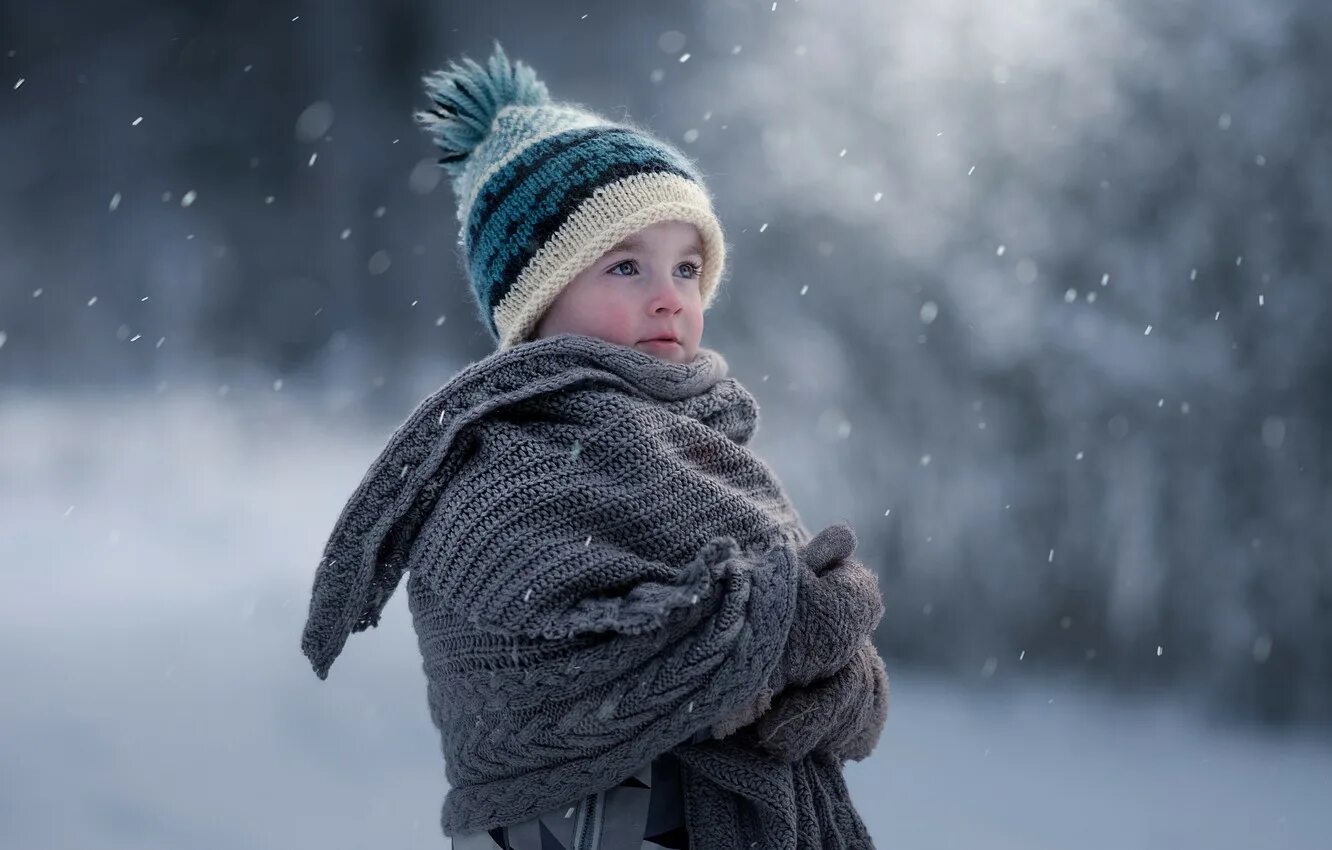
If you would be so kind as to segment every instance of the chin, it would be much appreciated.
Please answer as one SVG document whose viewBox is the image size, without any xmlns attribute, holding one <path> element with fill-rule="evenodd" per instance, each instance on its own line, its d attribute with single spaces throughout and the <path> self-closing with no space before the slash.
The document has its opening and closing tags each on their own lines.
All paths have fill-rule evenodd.
<svg viewBox="0 0 1332 850">
<path fill-rule="evenodd" d="M 678 344 L 671 346 L 662 346 L 641 342 L 631 345 L 635 349 L 668 362 L 687 363 L 693 359 L 693 355 L 689 354 L 682 344 Z"/>
</svg>

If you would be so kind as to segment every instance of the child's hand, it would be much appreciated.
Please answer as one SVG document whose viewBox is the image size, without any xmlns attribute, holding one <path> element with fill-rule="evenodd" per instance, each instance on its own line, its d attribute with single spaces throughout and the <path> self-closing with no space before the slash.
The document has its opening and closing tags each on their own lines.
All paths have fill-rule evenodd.
<svg viewBox="0 0 1332 850">
<path fill-rule="evenodd" d="M 767 683 L 744 705 L 712 725 L 711 732 L 716 738 L 724 738 L 753 723 L 771 708 L 775 698 L 787 688 L 807 686 L 818 680 L 831 678 L 848 665 L 883 616 L 884 607 L 876 575 L 851 555 L 856 544 L 855 533 L 844 522 L 824 528 L 801 549 L 797 568 L 796 611 L 782 654 Z"/>
<path fill-rule="evenodd" d="M 801 556 L 804 561 L 816 575 L 821 575 L 834 565 L 852 555 L 857 545 L 858 541 L 853 529 L 846 523 L 840 522 L 824 528 L 809 541 L 801 552 Z"/>
<path fill-rule="evenodd" d="M 822 529 L 801 552 L 796 614 L 779 667 L 777 678 L 773 683 L 775 693 L 789 686 L 803 686 L 833 676 L 850 662 L 864 638 L 872 634 L 884 614 L 884 606 L 876 575 L 852 555 L 856 542 L 855 533 L 844 522 Z"/>
<path fill-rule="evenodd" d="M 754 733 L 760 748 L 782 761 L 792 764 L 813 751 L 828 752 L 844 760 L 862 760 L 870 754 L 876 745 L 886 718 L 888 703 L 888 680 L 881 657 L 867 637 L 849 664 L 832 677 L 801 687 L 788 689 L 780 695 L 754 725 Z"/>
</svg>

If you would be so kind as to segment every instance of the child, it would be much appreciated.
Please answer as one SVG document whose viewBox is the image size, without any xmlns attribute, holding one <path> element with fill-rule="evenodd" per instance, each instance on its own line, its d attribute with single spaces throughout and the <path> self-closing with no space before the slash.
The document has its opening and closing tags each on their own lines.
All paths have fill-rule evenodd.
<svg viewBox="0 0 1332 850">
<path fill-rule="evenodd" d="M 757 405 L 714 350 L 700 347 L 704 312 L 714 299 L 726 256 L 721 230 L 698 171 L 677 150 L 642 131 L 551 100 L 530 67 L 508 60 L 499 45 L 484 67 L 468 59 L 426 79 L 435 108 L 418 116 L 432 133 L 459 200 L 460 240 L 480 314 L 499 350 L 466 368 L 422 404 L 394 435 L 341 513 L 316 574 L 302 647 L 322 679 L 351 633 L 373 627 L 404 573 L 449 784 L 440 824 L 455 850 L 502 848 L 872 847 L 841 778 L 842 763 L 869 755 L 885 719 L 888 682 L 869 637 L 883 613 L 876 578 L 852 556 L 856 537 L 841 523 L 810 537 L 772 470 L 746 446 L 757 425 Z"/>
</svg>

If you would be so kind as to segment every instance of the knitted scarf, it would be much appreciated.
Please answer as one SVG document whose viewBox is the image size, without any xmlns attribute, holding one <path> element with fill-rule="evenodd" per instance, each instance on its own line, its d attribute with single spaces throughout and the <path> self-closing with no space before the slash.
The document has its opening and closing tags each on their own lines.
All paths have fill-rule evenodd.
<svg viewBox="0 0 1332 850">
<path fill-rule="evenodd" d="M 683 763 L 688 831 L 695 849 L 872 847 L 843 783 L 841 756 L 813 751 L 791 764 L 763 751 L 750 728 L 723 739 L 688 743 L 698 732 L 750 711 L 775 673 L 795 617 L 800 548 L 810 537 L 772 470 L 746 446 L 757 426 L 757 404 L 716 351 L 704 348 L 690 364 L 675 363 L 592 337 L 566 334 L 527 342 L 472 363 L 423 403 L 395 433 L 341 512 L 317 570 L 302 648 L 323 679 L 351 633 L 374 626 L 405 570 L 410 572 L 407 596 L 427 674 L 430 715 L 441 734 L 449 791 L 440 817 L 444 834 L 457 835 L 518 822 L 621 782 L 661 752 L 674 749 Z M 865 637 L 846 634 L 851 655 Z"/>
</svg>

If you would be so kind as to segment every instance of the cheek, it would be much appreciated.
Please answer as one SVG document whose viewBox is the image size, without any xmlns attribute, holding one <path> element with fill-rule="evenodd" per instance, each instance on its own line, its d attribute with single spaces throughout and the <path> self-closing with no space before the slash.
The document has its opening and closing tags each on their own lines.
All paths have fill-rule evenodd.
<svg viewBox="0 0 1332 850">
<path fill-rule="evenodd" d="M 603 304 L 602 316 L 608 331 L 613 332 L 628 342 L 636 341 L 635 334 L 639 331 L 640 319 L 640 309 L 633 304 L 622 301 L 614 301 Z"/>
<path fill-rule="evenodd" d="M 635 341 L 627 338 L 634 335 L 637 330 L 637 312 L 634 304 L 609 287 L 604 287 L 597 291 L 589 291 L 580 308 L 581 313 L 590 330 L 596 335 L 617 342 Z"/>
<path fill-rule="evenodd" d="M 687 324 L 695 340 L 701 336 L 702 330 L 704 324 L 703 313 L 700 301 L 696 299 L 686 307 Z"/>
</svg>

